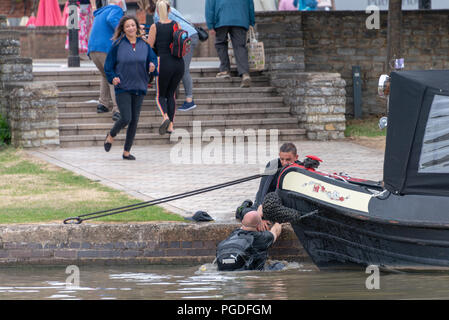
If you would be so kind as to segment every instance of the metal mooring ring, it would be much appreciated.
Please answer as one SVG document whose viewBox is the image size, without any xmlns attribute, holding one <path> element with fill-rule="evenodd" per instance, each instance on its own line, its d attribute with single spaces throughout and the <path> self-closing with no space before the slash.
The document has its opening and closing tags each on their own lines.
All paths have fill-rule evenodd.
<svg viewBox="0 0 449 320">
<path fill-rule="evenodd" d="M 77 217 L 70 217 L 72 218 L 68 218 L 63 221 L 64 224 L 81 224 L 83 220 L 81 218 Z"/>
</svg>

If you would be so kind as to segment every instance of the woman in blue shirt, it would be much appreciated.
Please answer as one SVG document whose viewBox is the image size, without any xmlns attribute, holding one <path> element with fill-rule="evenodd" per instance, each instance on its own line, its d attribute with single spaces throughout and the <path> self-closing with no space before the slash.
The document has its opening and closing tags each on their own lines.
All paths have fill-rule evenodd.
<svg viewBox="0 0 449 320">
<path fill-rule="evenodd" d="M 147 88 L 149 77 L 149 73 L 156 72 L 157 62 L 157 57 L 151 48 L 141 37 L 138 21 L 135 17 L 125 16 L 120 21 L 113 38 L 114 42 L 106 58 L 104 69 L 109 83 L 112 83 L 115 87 L 116 100 L 121 115 L 107 135 L 104 144 L 105 152 L 109 151 L 116 136 L 122 129 L 128 126 L 126 136 L 123 155 L 123 159 L 128 160 L 134 160 L 136 159 L 130 152 L 135 136 L 142 103 L 147 92 Z"/>
</svg>

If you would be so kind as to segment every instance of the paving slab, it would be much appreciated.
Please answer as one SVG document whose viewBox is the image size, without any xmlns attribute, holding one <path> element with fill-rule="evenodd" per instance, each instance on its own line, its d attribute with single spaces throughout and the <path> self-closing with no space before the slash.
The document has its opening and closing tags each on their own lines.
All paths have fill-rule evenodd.
<svg viewBox="0 0 449 320">
<path fill-rule="evenodd" d="M 251 161 L 246 154 L 242 162 L 235 160 L 229 164 L 217 164 L 193 163 L 193 155 L 202 151 L 197 147 L 192 149 L 190 162 L 181 163 L 173 153 L 180 148 L 178 144 L 142 146 L 133 146 L 131 153 L 136 156 L 137 161 L 127 161 L 122 159 L 122 146 L 118 141 L 107 154 L 102 147 L 39 149 L 27 150 L 28 153 L 55 165 L 64 168 L 111 187 L 125 192 L 143 201 L 160 198 L 215 185 L 261 173 L 266 163 L 266 159 Z M 310 154 L 320 157 L 323 161 L 320 170 L 332 173 L 344 172 L 354 177 L 369 179 L 377 181 L 382 179 L 384 152 L 355 144 L 344 140 L 327 142 L 299 141 L 295 142 L 301 159 Z M 235 208 L 245 199 L 254 199 L 261 179 L 257 179 L 240 184 L 178 200 L 162 205 L 166 209 L 186 217 L 190 216 L 197 210 L 207 211 L 218 222 L 235 222 Z M 207 146 L 203 143 L 203 156 Z"/>
</svg>

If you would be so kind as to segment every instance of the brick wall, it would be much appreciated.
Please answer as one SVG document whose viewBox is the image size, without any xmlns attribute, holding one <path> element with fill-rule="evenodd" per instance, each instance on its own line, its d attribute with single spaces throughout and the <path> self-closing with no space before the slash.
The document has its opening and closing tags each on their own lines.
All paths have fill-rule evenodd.
<svg viewBox="0 0 449 320">
<path fill-rule="evenodd" d="M 159 223 L 137 224 L 105 224 L 85 223 L 81 225 L 46 224 L 34 225 L 0 225 L 0 265 L 37 264 L 78 264 L 95 263 L 99 264 L 112 263 L 194 264 L 203 263 L 210 263 L 214 260 L 217 244 L 228 236 L 239 224 L 201 223 Z M 269 252 L 269 257 L 273 259 L 293 261 L 311 261 L 303 249 L 290 226 L 286 225 L 281 235 Z"/>
</svg>

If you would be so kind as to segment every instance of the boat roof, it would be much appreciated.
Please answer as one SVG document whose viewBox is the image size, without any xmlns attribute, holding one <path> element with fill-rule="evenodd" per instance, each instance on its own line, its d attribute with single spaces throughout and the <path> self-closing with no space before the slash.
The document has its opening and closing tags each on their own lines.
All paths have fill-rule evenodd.
<svg viewBox="0 0 449 320">
<path fill-rule="evenodd" d="M 426 70 L 422 71 L 410 71 L 392 72 L 390 90 L 387 134 L 384 167 L 384 182 L 387 189 L 396 194 L 428 194 L 449 196 L 449 70 Z"/>
</svg>

